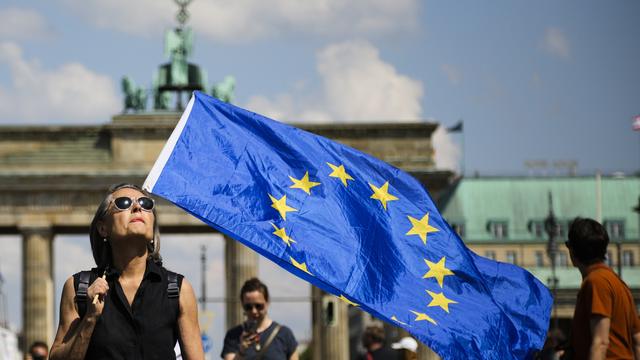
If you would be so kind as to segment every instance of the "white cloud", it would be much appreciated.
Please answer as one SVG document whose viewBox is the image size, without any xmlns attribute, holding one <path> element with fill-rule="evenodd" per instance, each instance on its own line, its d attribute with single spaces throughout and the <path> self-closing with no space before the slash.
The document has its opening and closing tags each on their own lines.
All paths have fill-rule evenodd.
<svg viewBox="0 0 640 360">
<path fill-rule="evenodd" d="M 367 42 L 344 42 L 331 45 L 319 51 L 317 68 L 322 80 L 322 88 L 318 91 L 323 95 L 305 97 L 295 90 L 290 94 L 284 93 L 271 98 L 261 95 L 253 96 L 244 106 L 262 114 L 282 121 L 297 122 L 369 122 L 420 121 L 424 118 L 421 104 L 421 100 L 424 92 L 422 83 L 398 72 L 394 66 L 382 60 L 377 49 Z M 459 146 L 454 142 L 444 128 L 440 127 L 434 133 L 432 138 L 435 151 L 435 160 L 437 168 L 442 169 L 458 170 L 461 153 Z"/>
<path fill-rule="evenodd" d="M 63 0 L 69 9 L 78 14 L 87 21 L 96 27 L 114 30 L 127 33 L 146 36 L 151 35 L 158 35 L 161 30 L 165 27 L 169 27 L 175 22 L 174 18 L 178 8 L 172 1 L 142 0 L 131 1 L 125 0 L 111 0 L 107 1 L 99 0 Z"/>
<path fill-rule="evenodd" d="M 108 121 L 110 116 L 120 108 L 120 101 L 113 82 L 108 76 L 96 73 L 79 63 L 66 63 L 55 69 L 44 69 L 37 60 L 26 60 L 23 56 L 21 48 L 13 42 L 0 42 L 0 69 L 7 68 L 12 83 L 7 86 L 0 84 L 0 118 L 13 123 L 19 122 L 24 124 L 29 123 L 74 122 L 79 123 L 102 122 Z"/>
<path fill-rule="evenodd" d="M 542 42 L 542 48 L 549 53 L 553 55 L 561 58 L 566 59 L 570 57 L 570 45 L 568 40 L 566 36 L 563 31 L 554 27 L 550 27 L 545 30 L 545 34 L 544 38 Z"/>
<path fill-rule="evenodd" d="M 449 64 L 441 64 L 441 69 L 445 74 L 452 85 L 459 85 L 462 80 L 462 75 L 459 69 L 453 65 Z"/>
<path fill-rule="evenodd" d="M 265 37 L 291 31 L 330 35 L 350 33 L 358 34 L 388 32 L 415 26 L 418 0 L 399 0 L 392 2 L 381 0 L 328 0 L 316 1 L 276 0 L 272 1 L 248 0 L 225 1 L 221 0 L 208 1 L 195 1 L 186 8 L 190 16 L 188 23 L 198 33 L 213 39 L 228 41 L 243 41 Z M 102 1 L 98 0 L 64 0 L 67 5 L 97 26 L 139 35 L 157 34 L 159 28 L 176 25 L 175 15 L 178 9 L 176 5 L 169 1 L 139 0 L 134 2 L 123 0 Z"/>
<path fill-rule="evenodd" d="M 34 10 L 10 7 L 12 8 L 0 9 L 0 34 L 0 39 L 20 40 L 29 39 L 38 39 L 50 37 L 51 32 L 51 28 L 43 16 Z"/>
<path fill-rule="evenodd" d="M 438 127 L 432 136 L 432 141 L 435 151 L 434 158 L 437 168 L 455 171 L 459 171 L 460 162 L 462 153 L 460 147 L 456 144 L 443 126 L 438 126 Z"/>
<path fill-rule="evenodd" d="M 415 121 L 421 119 L 422 111 L 420 100 L 423 94 L 423 88 L 421 83 L 397 72 L 393 65 L 385 62 L 380 58 L 378 50 L 370 44 L 365 42 L 345 42 L 338 44 L 330 45 L 321 51 L 318 56 L 318 70 L 323 79 L 326 98 L 338 120 L 357 121 L 387 121 L 392 120 Z"/>
<path fill-rule="evenodd" d="M 317 59 L 317 69 L 322 79 L 320 94 L 303 98 L 298 93 L 277 95 L 273 99 L 263 96 L 252 97 L 248 102 L 247 107 L 280 120 L 299 122 L 367 122 L 400 121 L 419 121 L 422 116 L 421 100 L 424 91 L 421 83 L 401 74 L 390 64 L 382 60 L 377 49 L 367 42 L 355 41 L 330 45 L 318 52 Z"/>
<path fill-rule="evenodd" d="M 290 120 L 297 120 L 296 110 L 294 108 L 294 101 L 292 95 L 286 94 L 275 95 L 275 98 L 272 100 L 265 96 L 259 95 L 251 97 L 245 107 L 270 118 L 281 121 Z"/>
</svg>

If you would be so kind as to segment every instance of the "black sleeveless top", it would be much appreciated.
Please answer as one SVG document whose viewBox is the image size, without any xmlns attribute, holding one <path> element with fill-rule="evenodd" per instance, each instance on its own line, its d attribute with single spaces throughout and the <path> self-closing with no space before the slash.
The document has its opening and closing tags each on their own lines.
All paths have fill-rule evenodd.
<svg viewBox="0 0 640 360">
<path fill-rule="evenodd" d="M 174 347 L 178 338 L 178 330 L 177 321 L 179 313 L 179 297 L 169 298 L 167 292 L 167 269 L 148 260 L 143 279 L 130 307 L 119 281 L 119 272 L 112 270 L 107 273 L 107 281 L 109 285 L 109 290 L 104 300 L 104 309 L 95 326 L 85 358 L 93 360 L 108 359 L 175 359 Z M 89 285 L 98 277 L 102 276 L 96 269 L 92 269 Z M 78 289 L 79 277 L 79 272 L 74 277 L 74 288 Z M 178 274 L 178 287 L 182 285 L 183 276 Z"/>
</svg>

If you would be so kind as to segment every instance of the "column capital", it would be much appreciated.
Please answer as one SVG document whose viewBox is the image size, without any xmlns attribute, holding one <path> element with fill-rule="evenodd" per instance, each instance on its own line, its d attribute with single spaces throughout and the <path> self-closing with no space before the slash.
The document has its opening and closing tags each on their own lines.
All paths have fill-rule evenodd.
<svg viewBox="0 0 640 360">
<path fill-rule="evenodd" d="M 49 237 L 53 235 L 53 229 L 50 224 L 36 223 L 33 224 L 19 224 L 18 227 L 19 232 L 24 236 L 28 236 L 39 235 Z"/>
<path fill-rule="evenodd" d="M 17 227 L 20 233 L 24 235 L 34 235 L 38 234 L 43 235 L 51 234 L 53 232 L 51 219 L 49 219 L 45 214 L 37 213 L 31 213 L 23 213 L 18 215 L 17 223 Z"/>
</svg>

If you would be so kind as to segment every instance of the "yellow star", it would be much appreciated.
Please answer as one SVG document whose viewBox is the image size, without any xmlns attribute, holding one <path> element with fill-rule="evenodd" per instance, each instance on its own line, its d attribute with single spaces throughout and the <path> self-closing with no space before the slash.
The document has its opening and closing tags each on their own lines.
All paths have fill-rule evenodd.
<svg viewBox="0 0 640 360">
<path fill-rule="evenodd" d="M 394 315 L 390 318 L 394 321 L 401 324 L 406 325 L 407 325 L 406 323 L 399 321 L 395 315 Z"/>
<path fill-rule="evenodd" d="M 304 191 L 309 195 L 310 195 L 310 189 L 316 186 L 320 185 L 320 183 L 318 182 L 309 181 L 309 180 L 308 170 L 303 177 L 303 178 L 299 180 L 294 178 L 291 176 L 289 176 L 290 180 L 295 184 L 289 187 L 292 188 L 296 188 L 300 189 Z"/>
<path fill-rule="evenodd" d="M 282 239 L 288 246 L 291 246 L 291 243 L 295 243 L 296 241 L 288 236 L 284 227 L 282 228 L 278 228 L 275 224 L 271 224 L 275 230 L 273 233 L 275 235 Z"/>
<path fill-rule="evenodd" d="M 341 294 L 339 298 L 341 300 L 349 305 L 354 306 L 360 306 L 357 303 L 353 302 L 348 299 L 343 295 Z"/>
<path fill-rule="evenodd" d="M 286 204 L 286 195 L 283 195 L 281 199 L 277 199 L 270 194 L 269 195 L 269 196 L 272 202 L 271 206 L 277 210 L 285 221 L 286 219 L 286 213 L 288 212 L 297 211 L 297 209 L 290 207 Z"/>
<path fill-rule="evenodd" d="M 421 313 L 411 310 L 409 310 L 417 316 L 415 320 L 413 321 L 428 321 L 435 325 L 437 325 L 436 321 L 426 314 L 425 313 Z"/>
<path fill-rule="evenodd" d="M 378 200 L 381 202 L 385 210 L 387 209 L 387 202 L 390 201 L 398 200 L 398 198 L 388 193 L 388 188 L 389 184 L 387 180 L 380 188 L 379 188 L 369 183 L 370 186 L 374 193 L 370 198 Z"/>
<path fill-rule="evenodd" d="M 300 270 L 304 271 L 305 272 L 310 275 L 313 275 L 308 271 L 306 263 L 299 263 L 294 259 L 291 256 L 290 259 L 293 265 Z"/>
<path fill-rule="evenodd" d="M 446 296 L 441 292 L 439 293 L 435 293 L 428 290 L 425 291 L 432 297 L 432 301 L 427 305 L 430 307 L 435 306 L 439 306 L 443 309 L 448 313 L 449 313 L 448 305 L 451 303 L 457 303 L 456 301 L 446 298 Z"/>
<path fill-rule="evenodd" d="M 438 232 L 438 229 L 428 224 L 429 218 L 429 212 L 423 218 L 419 220 L 410 216 L 407 216 L 412 224 L 412 228 L 405 235 L 418 235 L 426 246 L 427 236 L 428 234 L 434 232 Z"/>
<path fill-rule="evenodd" d="M 339 178 L 345 187 L 349 186 L 348 185 L 347 180 L 354 180 L 346 171 L 343 165 L 337 166 L 327 162 L 327 165 L 331 167 L 333 171 L 332 172 L 332 173 L 328 175 L 331 177 Z"/>
<path fill-rule="evenodd" d="M 429 268 L 429 270 L 423 277 L 424 279 L 429 278 L 436 278 L 441 288 L 443 287 L 444 276 L 455 275 L 450 269 L 446 268 L 445 263 L 445 257 L 442 257 L 439 262 L 435 263 L 425 259 L 424 260 Z"/>
</svg>

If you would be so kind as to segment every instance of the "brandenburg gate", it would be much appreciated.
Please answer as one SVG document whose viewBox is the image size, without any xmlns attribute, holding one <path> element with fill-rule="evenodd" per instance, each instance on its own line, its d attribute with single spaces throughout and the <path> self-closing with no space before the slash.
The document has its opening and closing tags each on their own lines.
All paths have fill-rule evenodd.
<svg viewBox="0 0 640 360">
<path fill-rule="evenodd" d="M 109 186 L 115 183 L 129 182 L 141 185 L 178 120 L 179 112 L 160 112 L 116 115 L 105 125 L 85 126 L 0 126 L 0 234 L 20 234 L 22 243 L 22 272 L 23 330 L 25 347 L 37 339 L 51 344 L 57 322 L 54 318 L 53 239 L 56 234 L 88 234 L 89 226 L 95 210 Z M 431 123 L 382 123 L 366 124 L 301 125 L 304 129 L 336 140 L 364 151 L 407 171 L 423 183 L 435 198 L 451 179 L 451 172 L 434 171 L 431 135 L 438 125 Z M 314 288 L 312 295 L 314 358 L 347 358 L 349 333 L 346 304 Z M 257 254 L 228 237 L 225 241 L 226 321 L 228 326 L 242 322 L 241 308 L 235 302 L 240 287 L 247 278 L 257 275 Z M 213 233 L 212 229 L 173 205 L 160 200 L 158 210 L 162 234 Z M 329 323 L 321 321 L 326 305 L 330 303 L 336 321 Z"/>
<path fill-rule="evenodd" d="M 87 234 L 95 210 L 110 185 L 125 182 L 141 185 L 177 122 L 184 102 L 193 90 L 207 91 L 206 75 L 198 66 L 188 61 L 193 45 L 192 30 L 185 25 L 188 18 L 186 7 L 192 0 L 174 0 L 180 9 L 177 15 L 178 26 L 165 34 L 165 50 L 170 60 L 158 68 L 151 91 L 153 110 L 145 112 L 148 91 L 138 86 L 126 76 L 121 82 L 124 93 L 124 112 L 102 126 L 0 126 L 0 234 L 18 234 L 22 236 L 23 348 L 37 340 L 52 344 L 54 327 L 53 240 L 56 234 Z M 436 200 L 452 178 L 452 172 L 434 170 L 431 136 L 437 127 L 435 123 L 391 123 L 351 124 L 297 125 L 306 130 L 336 140 L 370 154 L 410 173 L 425 185 Z M 346 304 L 332 296 L 312 287 L 313 359 L 347 359 L 349 355 L 349 317 Z M 225 299 L 227 328 L 242 322 L 244 317 L 235 298 L 245 280 L 257 275 L 257 254 L 234 240 L 225 238 Z M 175 206 L 159 199 L 158 204 L 160 230 L 162 234 L 213 233 L 212 229 Z M 235 80 L 229 76 L 211 89 L 212 95 L 232 103 Z M 171 100 L 175 100 L 175 110 L 171 110 Z M 327 321 L 329 311 L 332 319 Z"/>
</svg>

